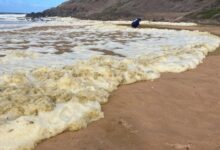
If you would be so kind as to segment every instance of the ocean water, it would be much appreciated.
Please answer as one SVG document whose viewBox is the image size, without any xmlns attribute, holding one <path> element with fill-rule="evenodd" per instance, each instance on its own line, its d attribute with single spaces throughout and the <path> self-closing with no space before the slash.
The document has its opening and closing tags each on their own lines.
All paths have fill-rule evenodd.
<svg viewBox="0 0 220 150">
<path fill-rule="evenodd" d="M 111 92 L 117 89 L 120 84 L 128 84 L 143 80 L 154 80 L 160 77 L 160 74 L 164 72 L 172 72 L 179 73 L 190 69 L 194 69 L 201 63 L 208 53 L 214 51 L 220 44 L 220 38 L 208 33 L 203 33 L 196 31 L 184 31 L 149 29 L 134 29 L 127 27 L 118 26 L 118 22 L 108 22 L 85 20 L 80 20 L 72 18 L 50 18 L 48 22 L 43 22 L 31 23 L 27 26 L 21 28 L 7 29 L 0 30 L 0 134 L 0 150 L 6 150 L 13 149 L 17 150 L 24 149 L 32 149 L 39 141 L 56 135 L 66 130 L 70 130 L 74 131 L 86 127 L 88 123 L 92 122 L 104 117 L 101 107 L 102 104 L 106 103 Z"/>
<path fill-rule="evenodd" d="M 0 30 L 16 29 L 19 28 L 25 27 L 29 25 L 31 23 L 25 19 L 25 14 L 0 14 Z"/>
</svg>

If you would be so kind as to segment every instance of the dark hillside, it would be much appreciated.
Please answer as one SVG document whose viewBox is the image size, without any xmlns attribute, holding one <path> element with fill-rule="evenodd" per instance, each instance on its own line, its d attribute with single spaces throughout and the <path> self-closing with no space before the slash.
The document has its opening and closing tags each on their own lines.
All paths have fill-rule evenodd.
<svg viewBox="0 0 220 150">
<path fill-rule="evenodd" d="M 190 21 L 194 20 L 202 22 L 202 21 L 207 22 L 207 20 L 212 20 L 212 22 L 219 22 L 219 16 L 220 0 L 69 0 L 54 8 L 49 9 L 42 12 L 42 16 L 60 16 L 64 17 L 69 16 L 85 19 L 92 19 L 111 20 L 115 20 L 124 19 L 129 20 L 135 17 L 140 17 L 144 19 L 160 21 L 178 21 L 183 20 L 187 21 L 190 20 Z M 33 14 L 28 16 L 35 16 Z"/>
</svg>

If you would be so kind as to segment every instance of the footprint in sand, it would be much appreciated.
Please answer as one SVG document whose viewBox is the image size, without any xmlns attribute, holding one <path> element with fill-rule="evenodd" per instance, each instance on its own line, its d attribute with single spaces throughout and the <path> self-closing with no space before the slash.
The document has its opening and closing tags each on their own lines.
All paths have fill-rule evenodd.
<svg viewBox="0 0 220 150">
<path fill-rule="evenodd" d="M 190 150 L 191 146 L 191 144 L 185 144 L 187 145 L 180 144 L 176 143 L 178 144 L 171 144 L 167 143 L 167 145 L 174 149 L 179 150 Z"/>
</svg>

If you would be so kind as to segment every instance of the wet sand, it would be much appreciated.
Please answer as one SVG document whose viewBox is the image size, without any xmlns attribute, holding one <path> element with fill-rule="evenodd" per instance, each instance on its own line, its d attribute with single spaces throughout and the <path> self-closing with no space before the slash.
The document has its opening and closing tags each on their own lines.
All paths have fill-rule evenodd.
<svg viewBox="0 0 220 150">
<path fill-rule="evenodd" d="M 220 150 L 220 90 L 220 48 L 217 52 L 211 53 L 197 69 L 178 74 L 167 73 L 162 75 L 162 77 L 152 82 L 151 81 L 141 82 L 129 85 L 122 86 L 116 91 L 112 93 L 108 103 L 102 107 L 105 114 L 105 118 L 90 124 L 88 127 L 77 132 L 66 132 L 43 142 L 37 146 L 36 150 L 124 150 Z M 207 27 L 203 26 L 195 27 L 153 26 L 159 28 L 169 28 L 207 31 L 220 36 L 220 27 Z"/>
</svg>

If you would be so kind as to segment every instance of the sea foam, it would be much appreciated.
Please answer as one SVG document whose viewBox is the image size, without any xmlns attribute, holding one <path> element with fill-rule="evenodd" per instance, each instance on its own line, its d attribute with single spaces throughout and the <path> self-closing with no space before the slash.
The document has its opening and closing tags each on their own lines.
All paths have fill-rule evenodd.
<svg viewBox="0 0 220 150">
<path fill-rule="evenodd" d="M 220 41 L 219 37 L 206 33 L 187 31 L 161 30 L 155 29 L 132 29 L 125 27 L 119 27 L 116 25 L 105 22 L 93 21 L 83 21 L 71 19 L 60 18 L 56 23 L 59 29 L 45 26 L 21 31 L 5 32 L 6 39 L 0 36 L 1 43 L 2 42 L 0 55 L 4 55 L 4 57 L 0 57 L 0 92 L 0 150 L 12 150 L 31 149 L 35 147 L 37 143 L 44 139 L 54 136 L 66 130 L 77 130 L 86 127 L 88 123 L 103 118 L 103 113 L 101 110 L 101 105 L 107 102 L 109 96 L 112 91 L 116 90 L 119 85 L 124 84 L 130 84 L 138 81 L 147 80 L 154 80 L 160 77 L 161 72 L 175 72 L 177 73 L 196 68 L 202 61 L 208 53 L 213 51 L 220 45 Z M 66 47 L 71 51 L 64 50 L 62 54 L 57 54 L 56 51 L 63 51 L 58 46 L 65 47 L 62 43 L 66 43 Z M 15 48 L 25 45 L 26 49 L 22 48 L 19 50 Z M 10 41 L 10 36 L 19 41 Z M 40 49 L 35 47 L 41 43 Z M 113 56 L 108 55 L 109 51 L 112 52 Z"/>
</svg>

